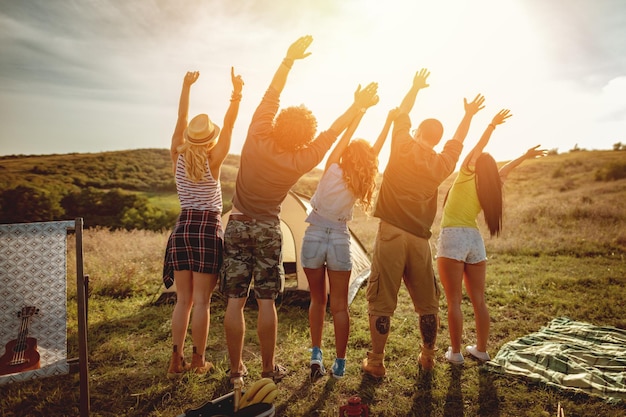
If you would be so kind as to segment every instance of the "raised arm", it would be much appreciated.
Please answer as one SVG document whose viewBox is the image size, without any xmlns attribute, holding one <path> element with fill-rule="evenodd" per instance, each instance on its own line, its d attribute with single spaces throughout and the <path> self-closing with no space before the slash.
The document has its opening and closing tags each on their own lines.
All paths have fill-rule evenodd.
<svg viewBox="0 0 626 417">
<path fill-rule="evenodd" d="M 505 165 L 499 170 L 499 174 L 502 182 L 506 182 L 505 181 L 509 173 L 523 162 L 528 159 L 532 159 L 545 156 L 547 154 L 547 150 L 543 149 L 537 149 L 541 145 L 537 145 L 531 148 L 530 148 L 521 156 L 516 159 L 511 161 Z"/>
<path fill-rule="evenodd" d="M 311 53 L 305 51 L 309 47 L 313 40 L 312 36 L 308 35 L 301 37 L 289 46 L 286 55 L 276 72 L 271 82 L 270 87 L 281 93 L 285 86 L 288 74 L 295 60 L 307 58 Z"/>
<path fill-rule="evenodd" d="M 468 103 L 466 98 L 464 98 L 464 104 L 465 112 L 464 116 L 457 129 L 452 139 L 457 141 L 463 143 L 467 135 L 473 116 L 480 110 L 484 108 L 485 97 L 478 93 L 472 102 Z"/>
<path fill-rule="evenodd" d="M 188 120 L 189 98 L 191 85 L 199 78 L 199 71 L 188 71 L 184 77 L 182 89 L 179 101 L 178 116 L 174 132 L 172 136 L 170 151 L 173 164 L 175 166 L 177 155 L 178 155 L 177 148 L 184 143 L 184 139 L 183 134 L 186 128 L 187 128 Z"/>
<path fill-rule="evenodd" d="M 242 96 L 242 90 L 244 83 L 240 75 L 235 75 L 233 66 L 231 69 L 231 80 L 233 87 L 229 108 L 228 108 L 224 118 L 223 126 L 220 132 L 219 140 L 215 146 L 211 151 L 211 157 L 210 159 L 211 169 L 215 174 L 219 173 L 219 170 L 230 149 L 233 128 L 238 114 L 239 106 Z"/>
<path fill-rule="evenodd" d="M 392 123 L 396 118 L 400 112 L 399 107 L 393 108 L 395 109 L 390 110 L 387 117 L 384 125 L 376 141 L 372 147 L 376 155 L 379 154 L 388 136 L 389 131 Z"/>
<path fill-rule="evenodd" d="M 378 103 L 379 99 L 377 95 L 370 96 L 370 101 L 364 101 L 364 106 L 360 110 L 353 118 L 339 141 L 329 155 L 325 167 L 325 171 L 334 163 L 339 163 L 341 156 L 347 147 L 363 116 L 364 116 L 366 109 Z M 361 92 L 361 87 L 360 84 L 354 94 L 355 102 L 359 101 L 359 96 Z"/>
<path fill-rule="evenodd" d="M 495 129 L 497 125 L 504 123 L 508 118 L 512 116 L 509 109 L 503 109 L 498 112 L 493 118 L 490 124 L 486 128 L 478 142 L 470 152 L 465 159 L 464 164 L 466 166 L 474 166 L 476 160 L 481 154 L 488 143 L 492 134 Z"/>
<path fill-rule="evenodd" d="M 417 94 L 421 88 L 425 88 L 429 86 L 426 81 L 430 73 L 427 69 L 423 68 L 420 71 L 416 72 L 411 89 L 407 93 L 404 98 L 399 107 L 400 112 L 405 113 L 410 113 L 414 105 L 416 98 Z"/>
<path fill-rule="evenodd" d="M 337 134 L 339 134 L 344 131 L 358 114 L 360 112 L 364 112 L 367 107 L 369 107 L 378 102 L 377 90 L 378 84 L 374 82 L 372 82 L 363 89 L 358 89 L 354 96 L 354 101 L 346 111 L 333 122 L 329 129 Z"/>
</svg>

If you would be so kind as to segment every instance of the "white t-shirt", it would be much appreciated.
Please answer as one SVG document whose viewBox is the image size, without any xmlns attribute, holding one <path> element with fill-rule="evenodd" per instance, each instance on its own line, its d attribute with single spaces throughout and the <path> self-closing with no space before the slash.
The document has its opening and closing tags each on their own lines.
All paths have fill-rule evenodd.
<svg viewBox="0 0 626 417">
<path fill-rule="evenodd" d="M 345 224 L 352 219 L 354 205 L 357 199 L 348 188 L 343 178 L 343 172 L 338 164 L 334 163 L 326 170 L 319 183 L 317 189 L 311 200 L 311 204 L 313 209 L 306 221 L 313 224 L 319 224 L 315 217 L 320 216 L 336 227 L 345 227 Z"/>
</svg>

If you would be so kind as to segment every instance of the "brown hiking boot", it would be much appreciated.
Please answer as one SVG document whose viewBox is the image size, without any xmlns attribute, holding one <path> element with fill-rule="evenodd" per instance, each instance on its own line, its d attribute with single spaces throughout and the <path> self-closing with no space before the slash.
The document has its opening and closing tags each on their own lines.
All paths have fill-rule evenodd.
<svg viewBox="0 0 626 417">
<path fill-rule="evenodd" d="M 371 352 L 367 352 L 367 357 L 363 360 L 362 367 L 362 371 L 370 376 L 376 378 L 380 378 L 384 377 L 386 373 L 386 369 L 384 365 L 384 353 L 378 354 Z"/>
<path fill-rule="evenodd" d="M 428 348 L 421 344 L 421 351 L 418 358 L 418 361 L 420 365 L 425 371 L 429 371 L 433 369 L 436 363 L 435 358 L 436 353 L 438 349 L 437 348 L 433 349 Z"/>
<path fill-rule="evenodd" d="M 176 379 L 181 377 L 186 370 L 187 372 L 190 368 L 189 364 L 186 363 L 183 356 L 180 355 L 177 351 L 177 346 L 174 346 L 169 365 L 167 373 L 167 378 L 172 379 Z"/>
<path fill-rule="evenodd" d="M 202 355 L 198 354 L 194 352 L 192 355 L 191 369 L 194 373 L 199 374 L 205 374 L 213 371 L 214 365 L 210 362 L 203 360 Z"/>
</svg>

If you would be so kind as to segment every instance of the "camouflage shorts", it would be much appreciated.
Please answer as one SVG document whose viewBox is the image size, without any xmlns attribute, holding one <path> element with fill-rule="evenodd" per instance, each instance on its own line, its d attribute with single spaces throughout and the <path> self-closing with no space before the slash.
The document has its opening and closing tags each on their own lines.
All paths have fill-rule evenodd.
<svg viewBox="0 0 626 417">
<path fill-rule="evenodd" d="M 281 251 L 282 247 L 282 234 L 279 222 L 255 221 L 242 221 L 230 219 L 226 227 L 224 237 L 224 256 L 220 288 L 225 295 L 230 298 L 243 298 L 248 296 L 251 282 L 254 278 L 254 291 L 256 299 L 275 299 L 284 288 L 284 274 Z"/>
</svg>

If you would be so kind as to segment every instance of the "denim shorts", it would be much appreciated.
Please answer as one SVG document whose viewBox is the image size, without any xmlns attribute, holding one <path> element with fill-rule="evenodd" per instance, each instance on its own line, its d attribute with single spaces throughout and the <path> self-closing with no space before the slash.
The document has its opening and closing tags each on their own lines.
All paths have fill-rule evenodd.
<svg viewBox="0 0 626 417">
<path fill-rule="evenodd" d="M 467 227 L 444 227 L 441 231 L 438 241 L 437 250 L 437 257 L 444 257 L 464 262 L 470 264 L 475 264 L 486 260 L 487 258 L 483 239 L 478 229 Z"/>
<path fill-rule="evenodd" d="M 302 266 L 305 268 L 316 269 L 325 266 L 330 270 L 335 271 L 352 271 L 352 265 L 350 248 L 351 242 L 350 235 L 348 229 L 337 229 L 318 226 L 311 224 L 307 228 L 303 239 L 302 252 Z"/>
</svg>

